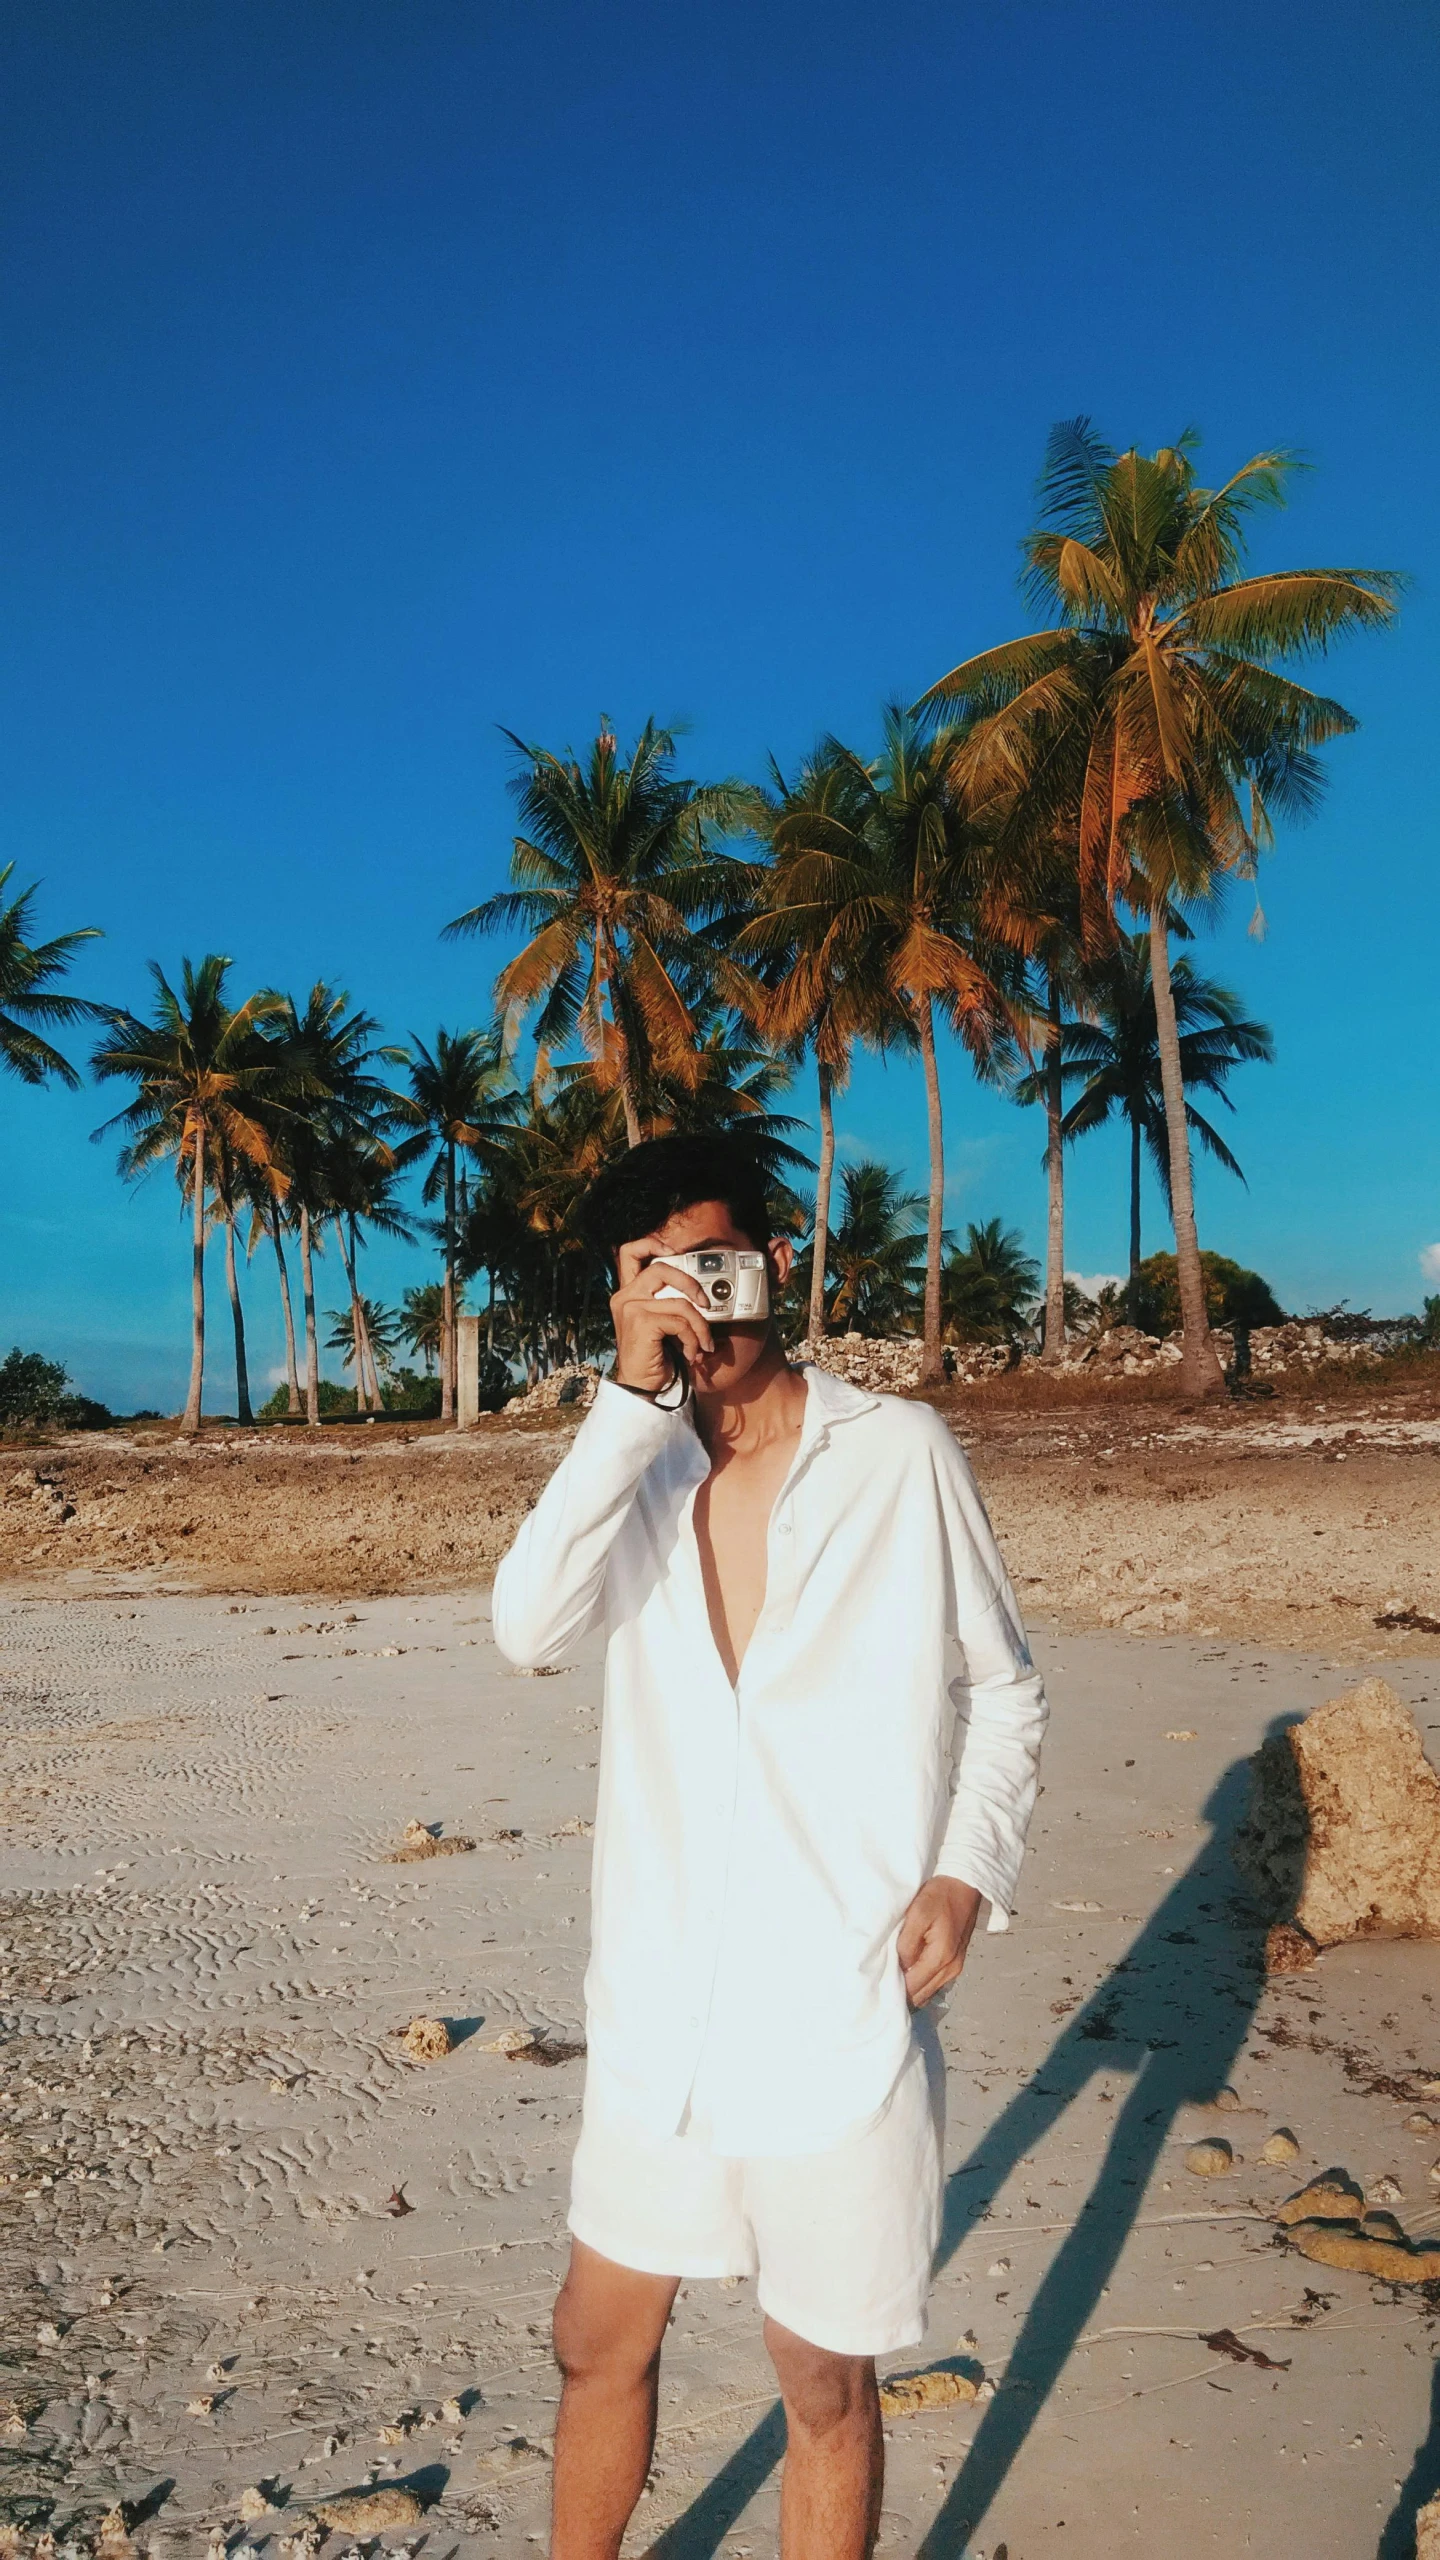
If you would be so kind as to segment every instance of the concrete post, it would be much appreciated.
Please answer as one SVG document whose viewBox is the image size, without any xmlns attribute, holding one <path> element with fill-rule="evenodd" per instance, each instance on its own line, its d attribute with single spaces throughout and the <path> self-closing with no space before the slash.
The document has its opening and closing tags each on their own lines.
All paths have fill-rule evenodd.
<svg viewBox="0 0 1440 2560">
<path fill-rule="evenodd" d="M 458 1428 L 466 1428 L 478 1421 L 479 1409 L 480 1339 L 481 1318 L 477 1314 L 461 1313 L 457 1318 L 458 1340 L 456 1416 Z"/>
</svg>

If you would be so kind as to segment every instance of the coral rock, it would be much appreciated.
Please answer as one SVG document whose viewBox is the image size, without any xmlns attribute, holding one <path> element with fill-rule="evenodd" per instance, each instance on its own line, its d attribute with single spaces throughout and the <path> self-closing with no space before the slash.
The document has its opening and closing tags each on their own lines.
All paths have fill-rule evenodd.
<svg viewBox="0 0 1440 2560">
<path fill-rule="evenodd" d="M 1364 2227 L 1354 2222 L 1312 2221 L 1291 2225 L 1290 2237 L 1308 2259 L 1337 2268 L 1366 2273 L 1394 2283 L 1415 2284 L 1440 2280 L 1440 2247 L 1412 2247 L 1389 2216 L 1371 2216 Z"/>
<path fill-rule="evenodd" d="M 1307 1970 L 1315 1963 L 1318 1951 L 1315 1941 L 1304 1931 L 1286 1923 L 1277 1923 L 1268 1930 L 1265 1947 L 1265 1965 L 1267 1973 L 1280 1974 Z"/>
<path fill-rule="evenodd" d="M 422 2521 L 424 2511 L 418 2497 L 410 2490 L 398 2487 L 388 2487 L 369 2491 L 347 2493 L 316 2504 L 313 2510 L 313 2518 L 335 2530 L 372 2534 Z"/>
<path fill-rule="evenodd" d="M 1426 2504 L 1416 2515 L 1416 2560 L 1440 2560 L 1440 2495 Z"/>
<path fill-rule="evenodd" d="M 1281 2126 L 1275 2129 L 1262 2146 L 1259 2155 L 1261 2161 L 1267 2165 L 1276 2166 L 1289 2164 L 1299 2156 L 1300 2146 L 1290 2128 Z"/>
<path fill-rule="evenodd" d="M 1343 2168 L 1329 2168 L 1279 2205 L 1277 2218 L 1283 2226 L 1324 2219 L 1342 2221 L 1357 2219 L 1365 2208 L 1362 2190 Z"/>
<path fill-rule="evenodd" d="M 1270 1916 L 1291 1920 L 1321 1947 L 1361 1938 L 1440 1938 L 1440 1778 L 1427 1761 L 1415 1719 L 1387 1682 L 1374 1678 L 1314 1710 L 1303 1722 L 1264 1743 L 1252 1762 L 1252 1798 L 1235 1843 L 1236 1863 Z"/>
<path fill-rule="evenodd" d="M 1184 2165 L 1194 2176 L 1213 2177 L 1228 2174 L 1235 2166 L 1234 2154 L 1230 2144 L 1218 2138 L 1207 2138 L 1194 2144 L 1186 2151 Z"/>
<path fill-rule="evenodd" d="M 892 2416 L 976 2401 L 979 2395 L 979 2383 L 969 2375 L 947 2368 L 934 2368 L 914 2373 L 891 2376 L 880 2384 L 880 2407 L 883 2415 Z"/>
<path fill-rule="evenodd" d="M 410 2024 L 403 2037 L 404 2048 L 412 2059 L 428 2062 L 448 2055 L 452 2049 L 452 2039 L 444 2021 L 418 2016 Z"/>
</svg>

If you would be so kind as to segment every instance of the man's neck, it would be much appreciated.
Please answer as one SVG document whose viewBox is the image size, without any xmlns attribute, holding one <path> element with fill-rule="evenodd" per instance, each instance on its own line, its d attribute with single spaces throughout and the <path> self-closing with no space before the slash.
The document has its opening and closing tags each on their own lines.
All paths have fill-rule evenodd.
<svg viewBox="0 0 1440 2560">
<path fill-rule="evenodd" d="M 779 1339 L 772 1335 L 760 1360 L 738 1381 L 712 1391 L 695 1391 L 696 1430 L 708 1452 L 722 1445 L 733 1454 L 746 1454 L 778 1438 L 795 1435 L 803 1416 L 807 1392 L 803 1376 L 788 1365 Z"/>
</svg>

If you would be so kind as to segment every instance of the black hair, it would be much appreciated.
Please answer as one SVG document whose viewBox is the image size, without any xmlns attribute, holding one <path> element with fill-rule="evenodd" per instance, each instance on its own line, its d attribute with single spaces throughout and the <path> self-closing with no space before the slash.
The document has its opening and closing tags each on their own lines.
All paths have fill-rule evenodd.
<svg viewBox="0 0 1440 2560">
<path fill-rule="evenodd" d="M 765 1177 L 753 1150 L 727 1136 L 676 1133 L 642 1143 L 606 1167 L 595 1179 L 580 1206 L 579 1223 L 592 1248 L 614 1268 L 619 1246 L 655 1231 L 676 1214 L 702 1200 L 723 1202 L 734 1224 L 762 1251 L 771 1239 L 772 1223 Z"/>
</svg>

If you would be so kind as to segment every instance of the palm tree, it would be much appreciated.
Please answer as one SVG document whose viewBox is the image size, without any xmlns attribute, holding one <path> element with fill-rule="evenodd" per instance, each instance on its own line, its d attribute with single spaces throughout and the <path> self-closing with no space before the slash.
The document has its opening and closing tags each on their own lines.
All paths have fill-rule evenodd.
<svg viewBox="0 0 1440 2560">
<path fill-rule="evenodd" d="M 306 1424 L 320 1428 L 318 1343 L 313 1258 L 323 1247 L 324 1227 L 334 1214 L 328 1186 L 328 1152 L 337 1137 L 360 1135 L 383 1145 L 387 1134 L 410 1124 L 413 1109 L 405 1097 L 374 1072 L 376 1060 L 392 1066 L 407 1063 L 407 1051 L 377 1043 L 378 1023 L 365 1012 L 349 1012 L 349 994 L 320 980 L 312 986 L 303 1009 L 287 997 L 272 1027 L 279 1054 L 276 1065 L 291 1105 L 284 1129 L 283 1160 L 288 1182 L 288 1219 L 299 1239 L 306 1346 Z M 281 1274 L 282 1301 L 289 1316 L 289 1293 L 278 1215 L 271 1225 Z"/>
<path fill-rule="evenodd" d="M 359 1124 L 334 1126 L 326 1135 L 318 1171 L 324 1217 L 335 1233 L 349 1290 L 351 1323 L 357 1350 L 357 1394 L 363 1390 L 373 1414 L 383 1408 L 379 1368 L 367 1325 L 366 1304 L 359 1288 L 358 1261 L 366 1227 L 406 1242 L 413 1240 L 413 1225 L 395 1197 L 399 1177 L 426 1142 L 418 1133 L 397 1147 Z"/>
<path fill-rule="evenodd" d="M 178 995 L 155 962 L 150 967 L 158 1003 L 150 1022 L 117 1010 L 91 1062 L 96 1078 L 129 1080 L 137 1086 L 135 1101 L 94 1133 L 97 1139 L 116 1127 L 128 1133 L 119 1165 L 126 1178 L 137 1177 L 168 1156 L 174 1158 L 182 1191 L 192 1208 L 192 1366 L 182 1427 L 186 1433 L 197 1431 L 201 1421 L 205 1332 L 204 1251 L 208 1192 L 226 1159 L 271 1162 L 270 1110 L 276 1087 L 276 1065 L 255 1037 L 257 1026 L 278 1016 L 282 1000 L 264 991 L 233 1010 L 225 1000 L 230 959 L 210 953 L 196 969 L 186 958 Z"/>
<path fill-rule="evenodd" d="M 926 1249 L 926 1232 L 912 1223 L 925 1204 L 923 1195 L 902 1190 L 900 1175 L 876 1160 L 866 1159 L 841 1169 L 842 1213 L 829 1239 L 829 1266 L 836 1278 L 828 1315 L 835 1325 L 873 1336 L 891 1329 L 911 1313 L 915 1287 Z"/>
<path fill-rule="evenodd" d="M 969 1224 L 966 1247 L 952 1249 L 944 1267 L 946 1326 L 960 1342 L 1013 1341 L 1025 1330 L 1041 1277 L 1039 1264 L 1026 1254 L 1019 1230 L 1006 1230 L 996 1217 L 981 1225 Z"/>
<path fill-rule="evenodd" d="M 30 910 L 38 889 L 35 884 L 6 903 L 4 893 L 16 867 L 12 861 L 0 868 L 0 1062 L 24 1082 L 36 1087 L 52 1077 L 76 1090 L 81 1078 L 65 1056 L 36 1029 L 37 1023 L 57 1027 L 110 1018 L 109 1007 L 56 992 L 55 982 L 69 970 L 76 947 L 86 939 L 101 938 L 98 928 L 79 928 L 35 946 L 28 941 Z"/>
<path fill-rule="evenodd" d="M 1089 976 L 1088 1018 L 1063 1025 L 1059 1072 L 1064 1083 L 1082 1087 L 1061 1121 L 1061 1139 L 1066 1143 L 1120 1116 L 1129 1129 L 1129 1319 L 1136 1322 L 1136 1293 L 1141 1255 L 1141 1150 L 1148 1150 L 1167 1197 L 1171 1171 L 1159 1030 L 1149 936 L 1121 934 L 1112 957 Z M 1244 1180 L 1239 1163 L 1217 1131 L 1189 1099 L 1197 1091 L 1214 1094 L 1232 1110 L 1225 1086 L 1230 1072 L 1241 1062 L 1273 1060 L 1273 1038 L 1266 1024 L 1246 1018 L 1234 992 L 1199 973 L 1183 955 L 1172 965 L 1171 978 L 1187 1124 L 1211 1157 Z M 1016 1099 L 1028 1104 L 1040 1098 L 1040 1077 L 1034 1073 L 1016 1083 Z"/>
<path fill-rule="evenodd" d="M 459 1218 L 464 1216 L 463 1175 L 456 1181 L 461 1149 L 475 1156 L 493 1148 L 497 1131 L 513 1117 L 513 1088 L 498 1032 L 438 1030 L 432 1050 L 412 1034 L 414 1054 L 408 1064 L 415 1122 L 436 1149 L 424 1184 L 424 1200 L 443 1199 L 443 1322 L 440 1352 L 443 1421 L 454 1420 L 456 1411 L 457 1339 L 456 1261 Z"/>
<path fill-rule="evenodd" d="M 496 980 L 496 1000 L 510 1027 L 538 1004 L 537 1041 L 544 1052 L 559 1050 L 578 1033 L 598 1084 L 620 1091 L 628 1145 L 639 1143 L 648 1086 L 655 1070 L 683 1079 L 696 1047 L 693 1016 L 677 976 L 677 963 L 703 967 L 707 954 L 694 929 L 738 903 L 742 870 L 714 848 L 714 833 L 743 823 L 750 796 L 737 782 L 701 785 L 674 775 L 675 734 L 648 721 L 626 762 L 618 756 L 615 736 L 604 722 L 584 768 L 571 751 L 562 758 L 506 732 L 524 762 L 513 786 L 525 831 L 514 839 L 510 890 L 484 900 L 443 928 L 448 938 L 523 926 L 530 937 Z"/>
<path fill-rule="evenodd" d="M 396 1366 L 394 1356 L 400 1336 L 400 1322 L 393 1311 L 368 1298 L 360 1298 L 333 1316 L 326 1347 L 343 1352 L 342 1366 L 355 1369 L 356 1412 L 358 1417 L 369 1398 L 371 1383 L 382 1373 L 388 1377 Z"/>
<path fill-rule="evenodd" d="M 1111 450 L 1083 417 L 1053 430 L 1041 485 L 1041 520 L 1026 542 L 1029 592 L 1058 610 L 1058 625 L 972 657 L 929 688 L 921 711 L 966 712 L 977 724 L 971 752 L 989 765 L 1023 769 L 1074 819 L 1086 940 L 1098 949 L 1106 916 L 1120 900 L 1144 912 L 1150 937 L 1184 1336 L 1181 1384 L 1195 1394 L 1219 1391 L 1224 1377 L 1208 1334 L 1169 952 L 1171 923 L 1188 901 L 1211 897 L 1228 876 L 1252 877 L 1279 814 L 1305 816 L 1315 805 L 1321 781 L 1316 749 L 1356 725 L 1338 702 L 1304 689 L 1279 669 L 1350 633 L 1391 622 L 1403 582 L 1390 572 L 1340 568 L 1241 575 L 1248 514 L 1281 503 L 1294 458 L 1280 450 L 1257 454 L 1218 489 L 1199 484 L 1192 432 L 1152 455 Z"/>
<path fill-rule="evenodd" d="M 862 1000 L 878 1041 L 896 1037 L 919 1049 L 925 1080 L 929 1161 L 922 1382 L 941 1379 L 941 1272 L 944 1184 L 943 1126 L 934 1027 L 937 1008 L 982 1066 L 1023 1023 L 1021 964 L 999 939 L 1007 908 L 955 779 L 960 733 L 946 728 L 926 738 L 913 718 L 891 706 L 884 715 L 884 753 L 874 766 L 849 756 L 853 799 L 831 815 L 821 846 L 796 856 L 790 867 L 791 910 L 797 935 L 820 930 L 814 907 L 831 919 L 831 953 Z M 823 752 L 840 758 L 848 752 L 829 740 Z"/>
<path fill-rule="evenodd" d="M 736 982 L 739 1000 L 760 1029 L 782 1052 L 798 1059 L 808 1045 L 816 1060 L 820 1146 L 814 1212 L 807 1339 L 818 1340 L 825 1330 L 825 1288 L 835 1147 L 833 1097 L 847 1085 L 855 1042 L 884 1045 L 888 1009 L 875 972 L 857 967 L 850 920 L 852 882 L 848 858 L 868 815 L 873 793 L 872 779 L 851 754 L 827 739 L 789 782 L 772 763 L 770 788 L 755 795 L 755 830 L 770 847 L 771 861 L 753 867 L 751 893 L 756 911 L 735 936 L 732 949 L 741 965 L 753 961 L 759 975 L 741 974 Z"/>
<path fill-rule="evenodd" d="M 401 1335 L 411 1352 L 422 1359 L 427 1377 L 433 1375 L 445 1338 L 445 1293 L 443 1283 L 429 1283 L 410 1287 L 403 1294 L 399 1321 Z"/>
</svg>

